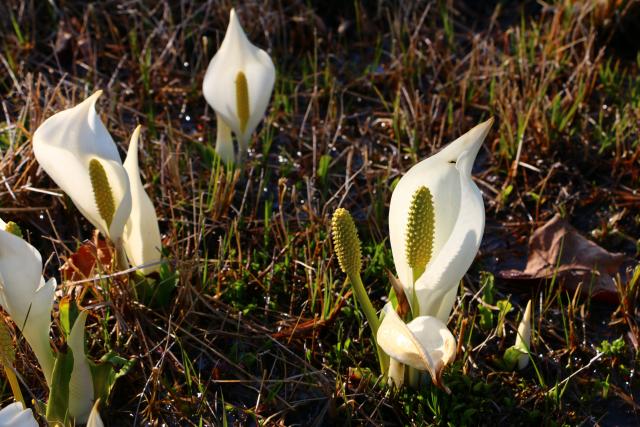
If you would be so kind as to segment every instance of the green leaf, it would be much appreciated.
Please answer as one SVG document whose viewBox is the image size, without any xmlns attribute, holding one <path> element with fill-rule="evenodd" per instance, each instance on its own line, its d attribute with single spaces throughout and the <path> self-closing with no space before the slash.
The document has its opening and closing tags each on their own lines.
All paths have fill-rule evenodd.
<svg viewBox="0 0 640 427">
<path fill-rule="evenodd" d="M 65 337 L 67 340 L 76 319 L 78 318 L 79 311 L 78 307 L 75 301 L 69 297 L 65 297 L 60 300 L 59 306 L 59 315 L 61 327 Z"/>
<path fill-rule="evenodd" d="M 156 308 L 163 308 L 170 304 L 173 293 L 177 286 L 179 279 L 179 271 L 174 272 L 169 269 L 166 263 L 162 263 L 160 272 L 155 278 L 151 276 L 144 276 L 138 273 L 135 276 L 135 285 L 139 300 L 149 307 Z"/>
<path fill-rule="evenodd" d="M 135 363 L 137 359 L 126 359 L 113 352 L 109 352 L 102 357 L 98 363 L 89 362 L 93 381 L 95 398 L 106 404 L 109 399 L 111 391 L 117 379 L 127 374 Z"/>
<path fill-rule="evenodd" d="M 480 315 L 480 319 L 479 323 L 480 327 L 484 330 L 490 330 L 493 326 L 493 313 L 491 309 L 485 306 L 479 306 L 478 311 Z"/>
<path fill-rule="evenodd" d="M 516 367 L 518 362 L 519 357 L 523 354 L 527 354 L 514 346 L 507 348 L 504 354 L 503 359 L 505 369 L 513 371 Z"/>
<path fill-rule="evenodd" d="M 112 365 L 108 363 L 97 363 L 90 362 L 89 364 L 93 381 L 94 391 L 94 397 L 102 402 L 107 402 L 107 401 L 116 379 L 116 372 Z"/>
<path fill-rule="evenodd" d="M 68 406 L 69 383 L 73 366 L 73 356 L 71 352 L 63 353 L 59 351 L 55 361 L 52 376 L 51 386 L 46 411 L 46 418 L 49 423 L 59 423 L 63 425 L 69 425 Z"/>
</svg>

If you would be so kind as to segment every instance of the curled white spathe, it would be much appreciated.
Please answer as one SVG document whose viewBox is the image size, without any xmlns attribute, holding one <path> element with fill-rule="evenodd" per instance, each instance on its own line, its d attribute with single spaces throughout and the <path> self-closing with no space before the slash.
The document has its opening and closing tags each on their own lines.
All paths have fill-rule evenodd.
<svg viewBox="0 0 640 427">
<path fill-rule="evenodd" d="M 263 50 L 257 47 L 250 42 L 242 28 L 234 9 L 232 9 L 226 33 L 219 49 L 210 62 L 205 75 L 202 88 L 204 97 L 208 103 L 215 111 L 219 126 L 226 126 L 233 131 L 238 141 L 239 154 L 246 150 L 251 135 L 264 115 L 275 83 L 275 67 L 269 55 Z M 236 78 L 240 72 L 244 73 L 247 82 L 249 115 L 246 125 L 243 130 L 237 109 L 236 88 Z M 228 158 L 231 145 L 230 134 L 226 130 L 222 133 L 223 139 L 219 130 L 216 150 L 223 159 Z"/>
<path fill-rule="evenodd" d="M 416 164 L 400 179 L 392 194 L 389 213 L 389 225 L 391 246 L 396 270 L 405 292 L 409 297 L 415 291 L 420 313 L 414 313 L 414 317 L 425 315 L 433 316 L 446 323 L 455 299 L 458 284 L 472 263 L 480 244 L 484 230 L 485 216 L 481 193 L 471 178 L 471 169 L 476 156 L 491 126 L 493 118 L 478 125 L 434 155 Z M 414 194 L 421 185 L 427 187 L 432 194 L 434 209 L 434 238 L 432 256 L 423 274 L 413 283 L 413 273 L 406 256 L 406 233 L 410 204 Z"/>
<path fill-rule="evenodd" d="M 376 337 L 378 345 L 394 360 L 422 371 L 428 371 L 436 384 L 441 385 L 441 375 L 443 368 L 455 359 L 456 341 L 446 325 L 437 318 L 432 316 L 418 316 L 408 323 L 404 322 L 395 311 L 389 302 L 384 308 L 384 317 L 381 323 Z M 402 376 L 404 371 L 400 370 L 397 374 L 390 371 L 390 376 L 396 385 L 400 386 L 403 381 Z"/>
<path fill-rule="evenodd" d="M 42 261 L 41 256 L 37 250 L 23 239 L 11 233 L 5 231 L 6 223 L 0 219 L 0 304 L 18 327 L 34 352 L 43 371 L 46 381 L 50 386 L 54 363 L 54 357 L 50 345 L 49 334 L 56 282 L 53 278 L 46 282 L 42 276 Z"/>
<path fill-rule="evenodd" d="M 6 406 L 0 410 L 0 427 L 39 427 L 30 408 L 24 409 L 23 405 L 19 401 Z"/>
<path fill-rule="evenodd" d="M 139 270 L 145 275 L 159 270 L 159 261 L 161 257 L 161 239 L 156 212 L 151 200 L 145 191 L 141 180 L 138 162 L 138 143 L 140 135 L 140 125 L 133 132 L 124 166 L 129 179 L 131 196 L 131 212 L 124 229 L 123 244 L 130 263 L 134 266 L 148 265 Z"/>
<path fill-rule="evenodd" d="M 76 106 L 55 114 L 46 120 L 33 134 L 33 152 L 40 165 L 53 180 L 71 199 L 80 212 L 105 236 L 116 242 L 121 238 L 131 209 L 131 199 L 127 174 L 122 164 L 116 145 L 95 110 L 95 104 L 102 91 L 98 91 Z M 112 191 L 115 204 L 115 211 L 110 227 L 101 216 L 96 203 L 89 172 L 89 165 L 92 159 L 97 159 L 105 171 Z"/>
</svg>

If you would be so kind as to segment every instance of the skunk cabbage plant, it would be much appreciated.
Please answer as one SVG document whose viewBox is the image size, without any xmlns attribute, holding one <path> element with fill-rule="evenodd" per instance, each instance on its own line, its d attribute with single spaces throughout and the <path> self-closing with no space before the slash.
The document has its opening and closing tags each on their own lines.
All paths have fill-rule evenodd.
<svg viewBox="0 0 640 427">
<path fill-rule="evenodd" d="M 223 161 L 228 164 L 233 162 L 235 157 L 240 162 L 247 151 L 250 138 L 265 113 L 275 83 L 275 67 L 268 54 L 251 43 L 242 28 L 235 12 L 232 8 L 226 33 L 219 49 L 212 59 L 205 74 L 202 88 L 205 99 L 215 112 L 218 126 L 217 134 L 216 151 Z M 235 134 L 238 144 L 238 153 L 234 156 L 234 149 L 231 136 L 231 130 Z"/>
<path fill-rule="evenodd" d="M 413 166 L 400 180 L 393 191 L 389 213 L 390 240 L 396 269 L 403 292 L 410 307 L 410 320 L 406 325 L 389 304 L 385 309 L 384 316 L 377 334 L 377 343 L 392 359 L 389 375 L 392 382 L 399 386 L 404 382 L 404 370 L 396 365 L 400 363 L 418 371 L 428 371 L 436 384 L 443 387 L 441 380 L 442 369 L 454 360 L 456 344 L 455 339 L 446 326 L 461 279 L 471 265 L 480 245 L 484 229 L 485 217 L 482 195 L 470 176 L 473 162 L 494 120 L 490 119 L 474 128 L 434 155 Z M 419 376 L 415 372 L 409 376 L 412 386 L 417 386 Z"/>
<path fill-rule="evenodd" d="M 506 350 L 503 359 L 506 368 L 512 370 L 516 367 L 521 370 L 528 366 L 530 357 L 529 354 L 530 350 L 532 322 L 532 301 L 529 299 L 522 318 L 518 326 L 516 339 L 514 345 Z"/>
</svg>

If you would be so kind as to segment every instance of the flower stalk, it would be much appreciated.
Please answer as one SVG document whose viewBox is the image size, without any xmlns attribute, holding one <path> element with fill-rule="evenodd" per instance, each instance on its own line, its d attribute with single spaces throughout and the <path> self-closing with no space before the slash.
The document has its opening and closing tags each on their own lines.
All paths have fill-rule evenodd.
<svg viewBox="0 0 640 427">
<path fill-rule="evenodd" d="M 380 321 L 374 308 L 369 298 L 360 276 L 361 266 L 361 244 L 352 218 L 349 212 L 343 208 L 338 208 L 334 213 L 332 220 L 332 231 L 335 251 L 342 271 L 347 274 L 357 301 L 364 313 L 373 335 L 373 340 L 376 346 L 380 366 L 382 373 L 386 373 L 388 369 L 388 359 L 377 344 L 376 338 L 380 324 Z"/>
</svg>

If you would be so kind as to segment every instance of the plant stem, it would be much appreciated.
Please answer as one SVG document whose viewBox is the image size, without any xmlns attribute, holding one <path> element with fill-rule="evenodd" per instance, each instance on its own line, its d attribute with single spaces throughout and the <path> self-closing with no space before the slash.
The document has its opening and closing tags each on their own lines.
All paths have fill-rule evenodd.
<svg viewBox="0 0 640 427">
<path fill-rule="evenodd" d="M 400 388 L 404 383 L 405 365 L 398 361 L 390 358 L 390 361 L 388 374 L 389 384 L 393 384 L 396 388 Z"/>
<path fill-rule="evenodd" d="M 115 250 L 115 263 L 116 269 L 121 270 L 126 270 L 128 267 L 128 261 L 122 240 L 121 238 L 116 242 L 114 242 Z"/>
<path fill-rule="evenodd" d="M 413 367 L 409 367 L 408 372 L 408 380 L 410 387 L 417 390 L 419 388 L 420 382 L 420 376 L 421 372 Z"/>
<path fill-rule="evenodd" d="M 16 375 L 11 366 L 4 366 L 4 370 L 10 385 L 12 392 L 14 396 L 15 400 L 21 402 L 25 410 L 27 407 L 22 394 Z"/>
<path fill-rule="evenodd" d="M 376 346 L 378 359 L 382 374 L 386 374 L 388 372 L 389 364 L 389 359 L 388 357 L 377 344 L 377 334 L 380 323 L 377 313 L 372 304 L 367 294 L 359 274 L 351 274 L 349 277 L 355 296 L 364 313 L 372 332 L 374 342 Z"/>
</svg>

